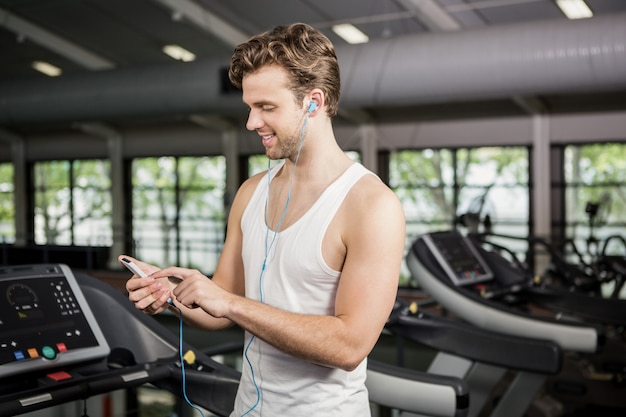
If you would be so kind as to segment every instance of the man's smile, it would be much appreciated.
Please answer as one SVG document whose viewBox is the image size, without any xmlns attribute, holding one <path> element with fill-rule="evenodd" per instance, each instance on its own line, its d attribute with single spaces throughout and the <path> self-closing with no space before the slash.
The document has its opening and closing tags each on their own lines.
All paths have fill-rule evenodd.
<svg viewBox="0 0 626 417">
<path fill-rule="evenodd" d="M 262 135 L 262 142 L 264 146 L 269 146 L 274 138 L 275 138 L 275 134 L 274 133 L 270 134 Z"/>
</svg>

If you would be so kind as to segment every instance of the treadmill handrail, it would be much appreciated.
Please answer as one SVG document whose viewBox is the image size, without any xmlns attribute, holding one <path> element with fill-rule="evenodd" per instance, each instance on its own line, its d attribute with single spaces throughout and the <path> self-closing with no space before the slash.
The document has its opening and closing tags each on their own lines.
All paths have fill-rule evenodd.
<svg viewBox="0 0 626 417">
<path fill-rule="evenodd" d="M 528 287 L 526 291 L 534 302 L 548 307 L 561 309 L 564 312 L 581 318 L 581 319 L 603 324 L 626 325 L 626 300 L 620 299 L 593 297 L 588 295 L 547 286 L 541 287 Z"/>
<path fill-rule="evenodd" d="M 552 341 L 513 336 L 487 330 L 459 321 L 431 315 L 425 312 L 419 312 L 414 315 L 404 314 L 397 316 L 393 323 L 389 323 L 386 327 L 391 333 L 405 337 L 415 342 L 449 353 L 479 362 L 510 369 L 547 374 L 555 374 L 560 371 L 562 364 L 562 350 Z"/>
<path fill-rule="evenodd" d="M 20 392 L 0 396 L 0 416 L 13 416 L 58 405 L 123 388 L 129 388 L 171 377 L 171 365 L 164 363 L 155 364 L 138 365 L 125 369 L 113 370 L 106 374 L 93 375 L 55 384 L 46 385 Z"/>
<path fill-rule="evenodd" d="M 467 415 L 469 411 L 469 389 L 466 382 L 459 378 L 447 376 L 431 374 L 424 372 L 396 366 L 374 360 L 368 358 L 367 378 L 366 383 L 369 393 L 370 401 L 391 408 L 422 415 L 441 417 L 459 417 Z"/>
<path fill-rule="evenodd" d="M 539 286 L 529 285 L 524 288 L 524 293 L 530 297 L 532 301 L 550 308 L 558 308 L 564 312 L 580 318 L 584 320 L 603 324 L 626 325 L 626 300 L 614 298 L 605 298 L 598 296 L 593 296 L 577 291 L 568 291 L 553 286 L 545 285 Z M 557 261 L 559 269 L 566 268 L 572 273 L 576 273 L 587 276 L 585 272 L 567 263 L 561 254 L 553 248 L 551 244 L 544 239 L 534 237 L 530 238 L 524 238 L 495 234 L 481 234 L 472 237 L 479 244 L 486 244 L 501 250 L 507 250 L 503 246 L 492 241 L 489 237 L 501 237 L 526 241 L 532 244 L 539 244 L 548 251 L 552 258 Z M 523 270 L 523 267 L 509 250 L 519 268 Z M 485 248 L 480 249 L 484 256 L 489 256 Z"/>
</svg>

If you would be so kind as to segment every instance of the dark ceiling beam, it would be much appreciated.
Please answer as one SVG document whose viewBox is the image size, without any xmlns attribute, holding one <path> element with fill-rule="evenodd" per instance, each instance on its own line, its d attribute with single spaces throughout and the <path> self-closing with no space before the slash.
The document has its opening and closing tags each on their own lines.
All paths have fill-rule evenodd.
<svg viewBox="0 0 626 417">
<path fill-rule="evenodd" d="M 25 38 L 70 60 L 87 69 L 96 70 L 110 69 L 115 68 L 115 63 L 104 58 L 35 24 L 23 19 L 0 7 L 0 26 L 10 31 L 15 33 L 17 38 Z"/>
<path fill-rule="evenodd" d="M 197 3 L 189 0 L 152 0 L 171 10 L 174 20 L 185 20 L 190 22 L 202 30 L 220 39 L 226 44 L 234 48 L 236 46 L 246 41 L 250 36 L 203 7 Z"/>
</svg>

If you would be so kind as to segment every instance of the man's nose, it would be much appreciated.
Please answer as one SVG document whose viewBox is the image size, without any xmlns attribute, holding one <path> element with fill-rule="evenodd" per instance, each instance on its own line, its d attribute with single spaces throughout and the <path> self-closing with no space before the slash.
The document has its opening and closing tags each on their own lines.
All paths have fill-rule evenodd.
<svg viewBox="0 0 626 417">
<path fill-rule="evenodd" d="M 246 128 L 251 131 L 257 130 L 263 126 L 263 122 L 261 116 L 260 118 L 259 112 L 253 109 L 252 108 L 249 112 L 248 119 L 247 118 Z"/>
</svg>

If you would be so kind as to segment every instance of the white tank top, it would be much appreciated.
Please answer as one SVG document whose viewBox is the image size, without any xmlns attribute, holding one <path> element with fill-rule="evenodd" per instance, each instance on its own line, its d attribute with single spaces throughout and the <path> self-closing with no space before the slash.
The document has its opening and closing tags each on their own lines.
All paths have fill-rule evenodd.
<svg viewBox="0 0 626 417">
<path fill-rule="evenodd" d="M 327 188 L 307 212 L 288 228 L 275 233 L 267 228 L 265 219 L 266 199 L 268 192 L 268 176 L 261 180 L 242 216 L 241 226 L 243 232 L 242 253 L 244 262 L 246 297 L 292 312 L 321 315 L 335 315 L 334 306 L 337 287 L 341 272 L 331 269 L 325 262 L 322 255 L 322 240 L 331 221 L 350 189 L 362 176 L 371 172 L 358 163 L 354 163 L 336 180 Z M 242 365 L 242 376 L 232 416 L 241 416 L 253 407 L 247 416 L 275 417 L 280 416 L 301 417 L 323 416 L 327 417 L 370 416 L 368 395 L 365 385 L 367 360 L 363 362 L 352 372 L 318 365 L 295 358 L 282 352 L 255 337 L 246 351 L 247 356 Z M 283 165 L 278 165 L 269 172 L 270 181 Z M 244 348 L 248 346 L 251 336 L 246 331 Z M 261 401 L 255 406 L 257 400 L 257 386 Z M 266 266 L 262 277 L 261 272 L 265 259 Z M 257 385 L 252 381 L 252 372 Z M 253 365 L 251 370 L 247 360 Z M 266 257 L 266 240 L 268 248 Z"/>
</svg>

